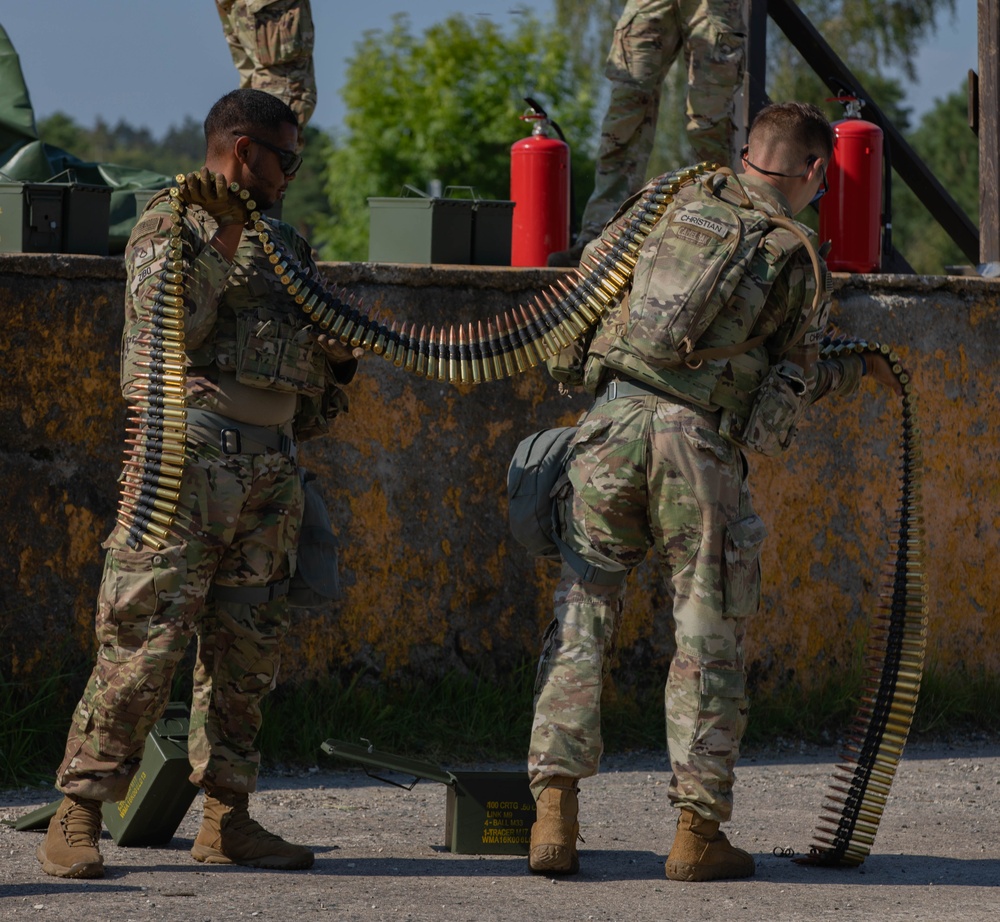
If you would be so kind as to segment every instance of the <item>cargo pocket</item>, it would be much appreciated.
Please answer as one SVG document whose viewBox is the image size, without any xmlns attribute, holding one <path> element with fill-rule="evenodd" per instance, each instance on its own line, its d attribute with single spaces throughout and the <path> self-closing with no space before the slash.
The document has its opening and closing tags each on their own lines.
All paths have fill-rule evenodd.
<svg viewBox="0 0 1000 922">
<path fill-rule="evenodd" d="M 745 678 L 741 669 L 734 669 L 701 666 L 699 714 L 690 750 L 695 754 L 718 756 L 736 752 L 747 725 L 748 709 L 745 691 Z"/>
<path fill-rule="evenodd" d="M 157 615 L 171 603 L 182 601 L 187 581 L 186 544 L 157 551 L 139 551 L 113 547 L 108 552 L 100 591 L 97 632 L 101 647 L 97 668 L 105 674 L 93 712 L 94 729 L 102 754 L 122 760 L 135 751 L 135 740 L 145 735 L 151 726 L 150 716 L 157 713 L 169 688 L 170 676 L 184 652 L 184 647 L 170 645 L 170 632 L 152 631 L 161 622 Z M 170 620 L 190 620 L 186 609 L 177 612 Z"/>
<path fill-rule="evenodd" d="M 727 524 L 724 549 L 725 557 L 725 569 L 723 581 L 724 595 L 724 613 L 727 617 L 744 618 L 756 612 L 760 601 L 760 568 L 759 555 L 762 544 L 767 535 L 766 526 L 756 513 Z"/>
</svg>

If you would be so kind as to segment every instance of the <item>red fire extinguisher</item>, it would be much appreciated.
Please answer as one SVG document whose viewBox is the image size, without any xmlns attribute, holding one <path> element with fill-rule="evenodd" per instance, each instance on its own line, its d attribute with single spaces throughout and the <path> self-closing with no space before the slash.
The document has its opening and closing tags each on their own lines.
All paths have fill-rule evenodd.
<svg viewBox="0 0 1000 922">
<path fill-rule="evenodd" d="M 530 108 L 519 118 L 533 123 L 531 136 L 514 143 L 511 148 L 510 198 L 514 203 L 512 223 L 511 266 L 544 267 L 550 253 L 568 249 L 570 228 L 570 185 L 569 148 L 558 127 L 534 100 L 525 98 Z M 558 138 L 550 137 L 549 128 L 559 134 Z"/>
<path fill-rule="evenodd" d="M 850 96 L 836 97 L 846 104 L 846 118 L 832 124 L 835 136 L 835 148 L 827 173 L 828 191 L 819 202 L 820 220 L 820 240 L 832 242 L 826 264 L 833 271 L 867 273 L 879 271 L 882 261 L 883 192 L 882 182 L 884 133 L 878 126 L 861 118 L 860 111 L 864 101 Z"/>
</svg>

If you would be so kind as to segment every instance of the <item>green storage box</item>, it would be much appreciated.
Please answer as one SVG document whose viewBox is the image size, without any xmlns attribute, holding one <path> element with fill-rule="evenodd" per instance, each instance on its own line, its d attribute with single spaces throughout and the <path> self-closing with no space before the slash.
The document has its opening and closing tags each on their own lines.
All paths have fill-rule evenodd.
<svg viewBox="0 0 1000 922">
<path fill-rule="evenodd" d="M 368 199 L 370 215 L 369 242 L 369 261 L 418 264 L 471 264 L 473 200 L 432 197 L 413 189 L 417 196 L 392 198 L 372 197 Z"/>
<path fill-rule="evenodd" d="M 481 771 L 448 771 L 432 764 L 378 751 L 372 748 L 330 739 L 321 744 L 321 748 L 331 755 L 360 763 L 371 777 L 409 789 L 421 778 L 442 783 L 447 786 L 445 844 L 449 851 L 460 854 L 503 855 L 527 855 L 529 850 L 530 830 L 536 814 L 534 801 L 529 788 L 527 772 Z M 373 774 L 372 767 L 412 776 L 415 780 L 408 786 Z"/>
<path fill-rule="evenodd" d="M 171 703 L 148 737 L 140 767 L 131 781 L 126 798 L 117 803 L 106 803 L 103 807 L 104 822 L 117 844 L 124 846 L 141 846 L 165 844 L 169 842 L 199 790 L 188 779 L 191 769 L 187 756 L 187 744 L 189 724 L 188 710 L 185 704 Z"/>
<path fill-rule="evenodd" d="M 57 183 L 49 181 L 40 183 L 22 182 L 0 182 L 0 252 L 17 253 L 71 253 L 107 256 L 109 248 L 109 215 L 112 189 L 105 186 L 75 183 Z"/>
<path fill-rule="evenodd" d="M 513 201 L 491 200 L 476 200 L 473 209 L 472 245 L 472 264 L 477 265 L 511 266 L 511 264 Z"/>
<path fill-rule="evenodd" d="M 147 739 L 141 764 L 131 783 L 126 798 L 117 803 L 104 803 L 102 810 L 103 820 L 115 842 L 122 846 L 150 846 L 168 843 L 184 817 L 199 789 L 187 779 L 191 769 L 187 758 L 188 708 L 184 703 L 170 703 L 161 719 L 156 723 Z M 10 824 L 17 830 L 45 829 L 58 808 L 61 799 L 29 813 Z"/>
<path fill-rule="evenodd" d="M 64 232 L 61 252 L 66 253 L 107 256 L 109 251 L 109 220 L 112 189 L 107 186 L 92 185 L 75 183 L 67 185 L 64 201 L 65 209 L 63 226 Z"/>
<path fill-rule="evenodd" d="M 63 203 L 65 192 L 64 186 L 41 183 L 6 182 L 0 182 L 0 252 L 11 253 L 57 253 L 62 251 L 63 235 Z"/>
</svg>

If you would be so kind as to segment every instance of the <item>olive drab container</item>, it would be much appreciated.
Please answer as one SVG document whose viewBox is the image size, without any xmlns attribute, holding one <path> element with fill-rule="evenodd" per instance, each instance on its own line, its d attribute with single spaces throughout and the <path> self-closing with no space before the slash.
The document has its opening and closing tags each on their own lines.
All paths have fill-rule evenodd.
<svg viewBox="0 0 1000 922">
<path fill-rule="evenodd" d="M 49 182 L 0 182 L 0 253 L 55 253 L 108 256 L 111 188 L 90 184 Z"/>
<path fill-rule="evenodd" d="M 407 184 L 399 198 L 370 197 L 369 261 L 428 265 L 437 264 L 509 266 L 514 202 L 482 199 L 470 186 L 447 186 L 442 196 L 430 195 Z"/>
<path fill-rule="evenodd" d="M 528 855 L 531 830 L 536 814 L 526 771 L 448 771 L 430 763 L 406 758 L 376 750 L 370 746 L 358 745 L 331 739 L 321 744 L 322 750 L 339 758 L 360 763 L 370 777 L 410 790 L 420 779 L 443 783 L 447 788 L 445 835 L 445 847 L 453 853 L 487 855 Z M 413 781 L 408 785 L 373 773 L 372 768 L 411 777 Z"/>
<path fill-rule="evenodd" d="M 124 800 L 114 803 L 104 803 L 102 810 L 103 821 L 115 842 L 121 846 L 153 846 L 169 843 L 199 790 L 188 779 L 191 769 L 186 755 L 189 724 L 188 707 L 182 703 L 170 703 L 161 719 L 155 724 L 146 741 L 143 757 Z M 62 799 L 33 811 L 11 824 L 16 830 L 45 829 Z"/>
</svg>

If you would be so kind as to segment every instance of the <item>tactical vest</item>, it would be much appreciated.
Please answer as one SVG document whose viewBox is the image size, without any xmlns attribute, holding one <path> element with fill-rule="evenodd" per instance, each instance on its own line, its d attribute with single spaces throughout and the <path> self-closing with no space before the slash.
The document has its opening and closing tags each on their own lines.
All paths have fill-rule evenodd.
<svg viewBox="0 0 1000 922">
<path fill-rule="evenodd" d="M 708 410 L 748 411 L 754 390 L 767 373 L 771 360 L 761 335 L 750 337 L 773 284 L 795 251 L 807 246 L 817 275 L 821 266 L 804 228 L 781 215 L 768 213 L 769 204 L 751 200 L 742 184 L 727 170 L 722 170 L 682 189 L 641 245 L 630 291 L 602 322 L 588 349 L 582 384 L 595 394 L 610 368 Z M 799 336 L 819 312 L 815 300 L 811 310 L 797 320 Z M 738 378 L 739 387 L 721 388 L 717 386 L 724 375 Z"/>
<path fill-rule="evenodd" d="M 295 322 L 298 318 L 290 311 L 288 294 L 255 236 L 244 234 L 234 258 L 232 271 L 219 302 L 215 329 L 206 341 L 187 353 L 190 367 L 216 366 L 219 370 L 233 373 L 240 384 L 316 397 L 324 392 L 326 381 L 326 357 L 309 328 L 303 328 Z M 215 231 L 208 215 L 199 209 L 189 209 L 185 219 L 197 227 L 196 235 L 204 246 Z M 273 225 L 272 236 L 277 236 L 300 257 L 295 237 L 288 225 L 268 220 Z M 162 203 L 166 192 L 155 195 L 150 201 L 146 213 Z M 131 245 L 141 244 L 141 229 Z"/>
</svg>

